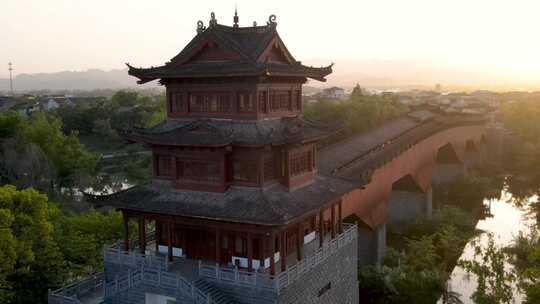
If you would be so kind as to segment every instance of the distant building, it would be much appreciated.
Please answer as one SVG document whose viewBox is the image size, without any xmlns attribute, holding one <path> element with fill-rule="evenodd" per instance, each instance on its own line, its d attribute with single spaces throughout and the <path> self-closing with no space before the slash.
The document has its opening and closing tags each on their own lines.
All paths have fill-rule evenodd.
<svg viewBox="0 0 540 304">
<path fill-rule="evenodd" d="M 325 98 L 339 100 L 345 100 L 346 98 L 345 90 L 343 88 L 335 87 L 330 87 L 332 88 L 327 88 L 322 91 L 321 95 Z"/>
<path fill-rule="evenodd" d="M 16 105 L 16 100 L 11 97 L 7 96 L 0 96 L 0 112 L 6 111 L 10 109 Z"/>
<path fill-rule="evenodd" d="M 68 106 L 74 106 L 74 104 L 69 98 L 65 97 L 61 96 L 63 97 L 50 97 L 44 106 L 44 109 L 48 111 L 53 111 L 61 107 Z"/>
</svg>

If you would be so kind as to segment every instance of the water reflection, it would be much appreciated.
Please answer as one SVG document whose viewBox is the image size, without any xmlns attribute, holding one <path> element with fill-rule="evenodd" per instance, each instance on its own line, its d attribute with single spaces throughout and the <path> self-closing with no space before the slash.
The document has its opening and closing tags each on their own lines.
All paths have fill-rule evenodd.
<svg viewBox="0 0 540 304">
<path fill-rule="evenodd" d="M 485 247 L 488 239 L 487 232 L 493 233 L 495 244 L 500 247 L 509 246 L 520 231 L 526 234 L 530 231 L 529 227 L 535 223 L 535 219 L 530 214 L 523 204 L 515 204 L 511 194 L 503 191 L 499 199 L 485 200 L 483 204 L 490 205 L 491 216 L 479 221 L 476 226 L 477 230 L 485 231 L 479 237 L 481 246 Z M 448 285 L 449 290 L 460 294 L 460 298 L 463 303 L 474 303 L 470 298 L 476 289 L 477 285 L 475 275 L 469 274 L 458 265 L 452 272 Z M 471 241 L 466 246 L 460 259 L 466 259 L 471 260 L 474 256 L 474 247 Z M 514 290 L 514 303 L 521 303 L 525 297 L 518 290 Z M 528 198 L 528 202 L 536 202 L 538 199 L 537 195 Z M 505 265 L 510 269 L 512 265 Z M 442 303 L 441 299 L 438 303 Z"/>
</svg>

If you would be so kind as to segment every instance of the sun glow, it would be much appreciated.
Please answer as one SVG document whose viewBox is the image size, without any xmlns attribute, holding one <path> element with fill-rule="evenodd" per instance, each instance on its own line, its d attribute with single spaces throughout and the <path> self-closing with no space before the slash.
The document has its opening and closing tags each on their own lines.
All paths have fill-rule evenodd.
<svg viewBox="0 0 540 304">
<path fill-rule="evenodd" d="M 6 63 L 11 60 L 16 64 L 18 74 L 70 70 L 123 68 L 123 63 L 127 61 L 144 66 L 162 64 L 164 59 L 172 58 L 193 37 L 197 20 L 208 22 L 211 10 L 215 12 L 219 23 L 232 24 L 235 3 L 238 8 L 241 26 L 251 25 L 255 21 L 263 25 L 270 14 L 277 14 L 278 30 L 297 59 L 305 61 L 312 59 L 336 63 L 336 74 L 340 71 L 340 62 L 373 60 L 415 62 L 436 67 L 446 67 L 456 72 L 455 78 L 474 83 L 540 85 L 540 39 L 537 39 L 540 20 L 537 15 L 540 10 L 540 1 L 457 0 L 447 1 L 420 0 L 396 1 L 387 0 L 311 2 L 282 0 L 258 2 L 244 0 L 226 1 L 206 1 L 198 3 L 178 1 L 110 1 L 106 0 L 86 1 L 59 0 L 41 1 L 7 1 L 2 2 L 3 11 L 10 11 L 0 20 L 2 45 L 0 56 Z M 6 77 L 8 72 L 0 69 L 0 77 Z M 346 62 L 341 67 L 347 69 Z"/>
</svg>

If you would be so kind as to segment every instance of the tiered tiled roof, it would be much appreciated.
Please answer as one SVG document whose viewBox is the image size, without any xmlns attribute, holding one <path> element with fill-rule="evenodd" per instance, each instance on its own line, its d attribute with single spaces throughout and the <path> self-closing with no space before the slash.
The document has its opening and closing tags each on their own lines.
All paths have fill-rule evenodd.
<svg viewBox="0 0 540 304">
<path fill-rule="evenodd" d="M 242 120 L 205 119 L 167 120 L 151 129 L 141 130 L 136 130 L 125 135 L 128 140 L 136 142 L 141 142 L 152 145 L 183 146 L 198 146 L 217 147 L 230 145 L 241 146 L 279 145 L 293 143 L 311 142 L 327 136 L 339 130 L 339 126 L 326 126 L 313 123 L 298 117 L 283 117 L 274 119 L 254 121 Z"/>
<path fill-rule="evenodd" d="M 226 192 L 222 193 L 177 190 L 161 185 L 140 185 L 108 196 L 87 196 L 94 205 L 105 205 L 123 209 L 172 215 L 178 215 L 187 217 L 266 225 L 277 225 L 286 224 L 298 217 L 310 212 L 315 211 L 329 203 L 334 202 L 343 195 L 362 186 L 360 182 L 354 182 L 340 178 L 317 175 L 310 185 L 291 191 L 284 186 L 278 183 L 263 188 L 249 187 L 230 187 Z"/>
<path fill-rule="evenodd" d="M 277 33 L 275 19 L 271 19 L 266 26 L 239 27 L 231 27 L 219 24 L 214 19 L 208 28 L 202 26 L 202 21 L 199 25 L 198 33 L 184 49 L 169 62 L 162 66 L 147 68 L 136 68 L 128 64 L 129 69 L 128 74 L 139 78 L 139 83 L 145 83 L 157 79 L 182 78 L 211 77 L 254 76 L 272 76 L 305 77 L 325 82 L 325 77 L 332 72 L 332 65 L 320 68 L 305 66 L 295 60 L 287 49 Z M 189 60 L 210 40 L 217 43 L 238 55 L 240 59 L 232 61 L 221 61 L 193 62 Z M 289 63 L 280 63 L 261 61 L 260 57 L 271 43 L 276 43 Z"/>
</svg>

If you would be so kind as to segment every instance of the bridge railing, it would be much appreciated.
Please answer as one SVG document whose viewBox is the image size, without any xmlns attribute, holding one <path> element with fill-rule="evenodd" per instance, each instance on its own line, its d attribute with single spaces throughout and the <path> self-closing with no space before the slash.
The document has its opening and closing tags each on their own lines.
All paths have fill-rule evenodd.
<svg viewBox="0 0 540 304">
<path fill-rule="evenodd" d="M 369 161 L 370 165 L 361 177 L 367 182 L 371 176 L 371 172 L 380 167 L 393 158 L 407 150 L 419 142 L 443 130 L 458 126 L 473 125 L 477 125 L 486 121 L 485 117 L 481 116 L 461 116 L 445 117 L 444 120 L 434 120 L 426 122 L 410 129 L 406 130 L 381 144 L 375 146 L 361 154 L 354 159 L 334 169 L 333 174 L 343 169 L 354 167 Z"/>
</svg>

